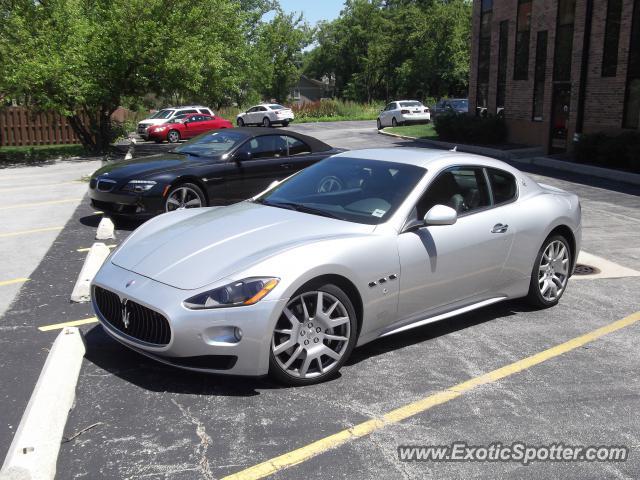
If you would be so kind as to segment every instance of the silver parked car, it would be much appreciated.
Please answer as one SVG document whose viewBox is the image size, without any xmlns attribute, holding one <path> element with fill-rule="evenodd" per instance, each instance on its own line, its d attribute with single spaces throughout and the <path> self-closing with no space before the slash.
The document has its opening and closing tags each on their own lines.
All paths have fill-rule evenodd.
<svg viewBox="0 0 640 480">
<path fill-rule="evenodd" d="M 574 267 L 581 240 L 581 208 L 576 195 L 539 183 L 502 161 L 462 153 L 420 149 L 397 148 L 351 151 L 330 157 L 294 175 L 252 199 L 226 207 L 182 210 L 160 215 L 134 231 L 101 268 L 93 282 L 93 305 L 105 331 L 123 344 L 154 359 L 188 369 L 228 374 L 261 375 L 269 373 L 282 382 L 299 385 L 319 382 L 337 373 L 354 347 L 385 336 L 508 299 L 525 297 L 537 307 L 551 307 L 562 297 Z M 322 188 L 330 178 L 333 188 Z"/>
</svg>

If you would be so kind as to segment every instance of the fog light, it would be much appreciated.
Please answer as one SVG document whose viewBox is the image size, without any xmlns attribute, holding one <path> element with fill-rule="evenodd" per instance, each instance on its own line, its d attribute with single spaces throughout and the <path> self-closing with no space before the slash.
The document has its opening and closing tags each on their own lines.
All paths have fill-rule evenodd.
<svg viewBox="0 0 640 480">
<path fill-rule="evenodd" d="M 237 341 L 240 341 L 242 338 L 243 334 L 242 330 L 238 327 L 235 327 L 234 330 L 234 336 Z"/>
</svg>

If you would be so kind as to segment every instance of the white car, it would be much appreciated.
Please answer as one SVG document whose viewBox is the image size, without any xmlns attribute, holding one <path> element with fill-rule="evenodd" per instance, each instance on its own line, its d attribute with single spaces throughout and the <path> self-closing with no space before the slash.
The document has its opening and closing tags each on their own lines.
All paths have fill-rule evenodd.
<svg viewBox="0 0 640 480">
<path fill-rule="evenodd" d="M 199 105 L 189 105 L 191 106 L 168 107 L 160 110 L 148 118 L 138 123 L 137 129 L 137 133 L 147 140 L 147 129 L 151 126 L 164 124 L 172 120 L 181 115 L 199 113 L 209 115 L 214 115 L 213 111 L 207 107 Z"/>
<path fill-rule="evenodd" d="M 286 127 L 294 120 L 294 115 L 291 109 L 279 104 L 260 104 L 250 108 L 245 112 L 238 114 L 236 122 L 239 127 L 251 125 L 261 125 L 265 127 L 269 127 L 275 124 L 279 124 Z"/>
<path fill-rule="evenodd" d="M 381 111 L 377 120 L 377 126 L 378 130 L 390 126 L 395 127 L 400 125 L 415 124 L 423 124 L 431 122 L 431 114 L 429 108 L 419 101 L 413 100 L 401 100 L 391 102 Z"/>
</svg>

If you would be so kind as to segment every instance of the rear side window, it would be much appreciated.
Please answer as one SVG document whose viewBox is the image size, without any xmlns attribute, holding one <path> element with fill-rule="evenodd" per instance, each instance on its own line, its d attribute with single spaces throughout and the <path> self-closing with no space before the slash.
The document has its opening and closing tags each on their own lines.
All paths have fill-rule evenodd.
<svg viewBox="0 0 640 480">
<path fill-rule="evenodd" d="M 187 114 L 198 113 L 198 111 L 194 109 L 190 109 L 186 110 L 182 110 L 177 113 L 181 114 Z"/>
<path fill-rule="evenodd" d="M 213 114 L 210 109 L 206 108 L 202 108 L 198 110 L 202 113 L 208 115 L 213 115 Z"/>
<path fill-rule="evenodd" d="M 306 154 L 311 153 L 311 148 L 305 143 L 298 139 L 292 137 L 286 136 L 287 141 L 289 150 L 289 155 L 295 155 Z"/>
<path fill-rule="evenodd" d="M 497 205 L 509 202 L 515 199 L 517 192 L 516 181 L 513 175 L 505 171 L 489 168 L 487 170 L 490 181 L 494 199 L 494 204 Z"/>
</svg>

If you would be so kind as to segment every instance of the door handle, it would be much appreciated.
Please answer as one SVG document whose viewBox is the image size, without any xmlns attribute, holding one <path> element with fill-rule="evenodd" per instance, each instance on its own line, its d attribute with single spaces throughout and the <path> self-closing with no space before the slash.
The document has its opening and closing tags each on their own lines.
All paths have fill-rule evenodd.
<svg viewBox="0 0 640 480">
<path fill-rule="evenodd" d="M 292 165 L 291 163 L 283 163 L 279 165 L 281 166 L 279 167 L 281 167 L 285 169 L 289 169 L 293 166 Z"/>
<path fill-rule="evenodd" d="M 492 228 L 491 233 L 506 233 L 508 229 L 508 225 L 506 224 L 504 224 L 498 223 Z"/>
</svg>

